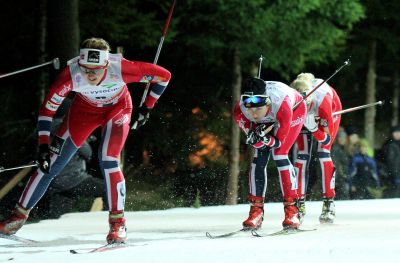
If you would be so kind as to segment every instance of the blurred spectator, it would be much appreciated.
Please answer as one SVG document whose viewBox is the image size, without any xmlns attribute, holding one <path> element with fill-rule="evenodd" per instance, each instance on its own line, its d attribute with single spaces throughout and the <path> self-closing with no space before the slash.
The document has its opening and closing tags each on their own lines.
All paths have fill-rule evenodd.
<svg viewBox="0 0 400 263">
<path fill-rule="evenodd" d="M 348 138 L 347 137 L 347 133 L 345 132 L 343 127 L 340 127 L 335 141 L 334 141 L 331 152 L 331 156 L 336 168 L 335 181 L 335 185 L 336 199 L 340 199 L 344 200 L 349 199 L 348 173 L 349 161 L 349 157 L 345 149 L 347 142 Z"/>
<path fill-rule="evenodd" d="M 382 190 L 380 187 L 380 182 L 377 171 L 377 165 L 376 161 L 372 157 L 368 156 L 368 151 L 369 147 L 368 143 L 365 139 L 361 139 L 355 144 L 355 148 L 356 152 L 351 161 L 349 169 L 349 177 L 350 195 L 351 199 L 361 199 L 382 198 Z"/>
<path fill-rule="evenodd" d="M 355 126 L 349 126 L 345 128 L 348 138 L 347 142 L 346 149 L 347 152 L 350 157 L 353 157 L 356 152 L 357 154 L 358 150 L 356 148 L 356 144 L 360 141 L 361 137 L 360 138 L 360 133 L 359 129 Z M 368 143 L 367 155 L 370 157 L 374 157 L 374 150 Z"/>
<path fill-rule="evenodd" d="M 383 182 L 387 190 L 384 197 L 389 197 L 391 198 L 396 197 L 400 197 L 400 126 L 394 126 L 391 130 L 391 137 L 383 144 L 382 149 L 383 161 L 386 167 L 387 176 Z"/>
<path fill-rule="evenodd" d="M 347 133 L 347 141 L 346 146 L 345 148 L 348 155 L 352 158 L 355 154 L 357 152 L 355 144 L 359 142 L 360 138 L 358 130 L 355 126 L 349 126 L 345 128 L 345 132 Z"/>
</svg>

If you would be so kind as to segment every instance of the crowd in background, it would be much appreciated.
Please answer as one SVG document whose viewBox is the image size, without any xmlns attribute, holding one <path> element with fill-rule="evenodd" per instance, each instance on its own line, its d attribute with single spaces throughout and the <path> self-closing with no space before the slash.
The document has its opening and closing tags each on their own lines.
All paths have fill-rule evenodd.
<svg viewBox="0 0 400 263">
<path fill-rule="evenodd" d="M 360 199 L 383 198 L 393 198 L 400 197 L 400 126 L 393 126 L 389 137 L 383 144 L 380 149 L 375 150 L 368 144 L 367 140 L 363 139 L 357 129 L 353 127 L 341 127 L 333 146 L 331 155 L 336 168 L 336 199 Z"/>
</svg>

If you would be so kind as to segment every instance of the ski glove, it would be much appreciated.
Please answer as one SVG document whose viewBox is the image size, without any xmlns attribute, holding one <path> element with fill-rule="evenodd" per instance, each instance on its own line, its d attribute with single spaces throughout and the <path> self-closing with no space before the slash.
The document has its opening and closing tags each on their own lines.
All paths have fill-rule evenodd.
<svg viewBox="0 0 400 263">
<path fill-rule="evenodd" d="M 144 125 L 147 121 L 149 118 L 150 110 L 152 109 L 145 107 L 147 106 L 140 106 L 134 114 L 132 118 L 133 124 L 131 128 L 132 129 L 137 129 Z"/>
<path fill-rule="evenodd" d="M 250 131 L 247 136 L 246 140 L 246 144 L 253 145 L 254 145 L 260 141 L 261 139 L 261 138 L 258 134 L 256 130 L 252 130 L 254 131 Z"/>
<path fill-rule="evenodd" d="M 257 126 L 255 130 L 249 132 L 248 136 L 247 134 L 246 144 L 254 145 L 255 144 L 261 141 L 269 141 L 269 137 L 268 133 L 272 130 L 273 126 L 273 124 L 269 126 L 266 124 L 261 124 Z"/>
<path fill-rule="evenodd" d="M 304 126 L 312 133 L 317 131 L 318 129 L 318 125 L 315 119 L 315 115 L 313 113 L 309 113 L 308 115 L 307 113 L 306 119 L 304 123 Z"/>
<path fill-rule="evenodd" d="M 49 173 L 50 169 L 50 165 L 51 161 L 50 158 L 51 154 L 50 152 L 49 145 L 47 144 L 40 144 L 39 147 L 38 152 L 38 156 L 37 161 L 40 169 L 45 173 Z"/>
<path fill-rule="evenodd" d="M 273 147 L 277 147 L 281 146 L 279 140 L 274 137 L 275 136 L 269 134 L 269 133 L 272 129 L 274 126 L 273 124 L 268 126 L 267 124 L 262 124 L 258 126 L 257 127 L 254 131 L 250 131 L 248 135 L 246 140 L 246 144 L 249 144 L 256 147 L 257 148 L 263 147 L 262 146 L 262 145 L 270 148 Z M 261 145 L 255 146 L 255 145 L 260 143 L 261 141 L 262 143 Z"/>
<path fill-rule="evenodd" d="M 255 130 L 259 137 L 263 137 L 267 135 L 268 135 L 269 132 L 273 129 L 274 125 L 269 123 L 268 125 L 266 124 L 262 124 L 258 126 L 257 126 Z"/>
</svg>

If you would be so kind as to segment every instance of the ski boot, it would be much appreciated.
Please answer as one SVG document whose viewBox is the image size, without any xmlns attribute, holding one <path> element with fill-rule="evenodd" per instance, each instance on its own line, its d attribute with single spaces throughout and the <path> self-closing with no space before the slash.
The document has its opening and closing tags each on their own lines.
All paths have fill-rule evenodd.
<svg viewBox="0 0 400 263">
<path fill-rule="evenodd" d="M 284 201 L 284 206 L 285 218 L 283 222 L 282 223 L 283 228 L 285 229 L 289 229 L 289 228 L 293 229 L 297 229 L 298 228 L 300 224 L 299 213 L 297 206 L 297 200 L 293 198 L 286 198 Z"/>
<path fill-rule="evenodd" d="M 109 223 L 110 229 L 106 239 L 108 244 L 122 243 L 126 243 L 125 242 L 127 238 L 127 229 L 125 225 L 126 221 L 123 212 L 114 213 L 110 212 L 109 217 Z"/>
<path fill-rule="evenodd" d="M 28 218 L 30 210 L 28 210 L 17 204 L 10 216 L 9 218 L 2 222 L 0 222 L 0 232 L 1 234 L 10 235 L 15 234 L 24 224 Z"/>
<path fill-rule="evenodd" d="M 249 201 L 251 206 L 250 208 L 249 217 L 242 223 L 244 231 L 245 230 L 257 230 L 261 227 L 263 219 L 264 211 L 263 207 L 264 203 L 264 197 L 249 195 L 248 198 Z"/>
<path fill-rule="evenodd" d="M 297 208 L 298 206 L 299 216 L 300 224 L 302 223 L 306 214 L 305 199 L 306 198 L 300 198 L 298 201 Z"/>
<path fill-rule="evenodd" d="M 335 218 L 335 206 L 333 198 L 323 198 L 323 203 L 322 212 L 319 218 L 319 220 L 321 224 L 326 223 L 333 223 L 333 222 Z"/>
</svg>

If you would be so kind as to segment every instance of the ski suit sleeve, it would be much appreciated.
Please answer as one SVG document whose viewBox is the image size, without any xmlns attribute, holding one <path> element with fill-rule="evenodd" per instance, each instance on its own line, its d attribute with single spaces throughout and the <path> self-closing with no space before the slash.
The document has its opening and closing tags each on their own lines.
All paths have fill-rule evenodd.
<svg viewBox="0 0 400 263">
<path fill-rule="evenodd" d="M 239 102 L 238 102 L 235 107 L 234 110 L 234 120 L 241 130 L 245 132 L 246 136 L 247 135 L 251 128 L 251 121 L 247 119 L 241 110 Z"/>
<path fill-rule="evenodd" d="M 332 102 L 332 98 L 327 94 L 324 98 L 318 110 L 318 115 L 320 119 L 319 122 L 318 126 L 318 130 L 313 133 L 313 137 L 318 141 L 325 145 L 328 145 L 331 141 L 333 130 L 334 129 L 333 122 Z M 329 132 L 326 132 L 325 128 L 327 128 Z"/>
<path fill-rule="evenodd" d="M 69 66 L 60 73 L 54 83 L 50 86 L 49 91 L 44 100 L 39 110 L 38 122 L 37 126 L 38 132 L 38 144 L 48 144 L 50 140 L 50 135 L 53 118 L 57 110 L 65 98 L 72 89 L 72 81 L 69 69 Z"/>
<path fill-rule="evenodd" d="M 246 136 L 248 135 L 250 131 L 251 131 L 257 127 L 256 123 L 252 123 L 243 113 L 240 107 L 240 103 L 237 103 L 234 110 L 234 120 L 241 130 L 245 132 Z M 273 136 L 269 135 L 267 142 L 261 138 L 260 137 L 260 141 L 252 145 L 255 148 L 261 148 L 265 146 L 271 147 L 275 147 L 279 141 Z M 271 125 L 273 124 L 268 124 Z"/>
<path fill-rule="evenodd" d="M 123 79 L 126 83 L 139 82 L 146 83 L 150 82 L 151 84 L 149 91 L 147 95 L 144 103 L 147 108 L 153 108 L 155 104 L 162 94 L 166 88 L 171 78 L 171 73 L 164 68 L 155 64 L 145 62 L 131 61 L 127 60 L 123 58 L 121 62 L 122 75 Z"/>
<path fill-rule="evenodd" d="M 278 123 L 279 123 L 279 127 L 276 132 L 275 136 L 279 143 L 279 146 L 276 146 L 277 148 L 281 146 L 282 143 L 284 143 L 286 137 L 289 136 L 289 132 L 293 114 L 292 108 L 288 96 L 286 96 L 282 102 L 280 107 L 278 111 L 277 112 L 276 118 Z"/>
</svg>

